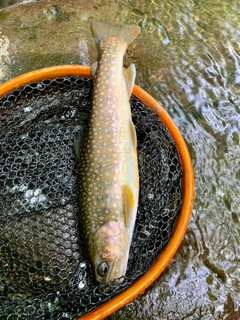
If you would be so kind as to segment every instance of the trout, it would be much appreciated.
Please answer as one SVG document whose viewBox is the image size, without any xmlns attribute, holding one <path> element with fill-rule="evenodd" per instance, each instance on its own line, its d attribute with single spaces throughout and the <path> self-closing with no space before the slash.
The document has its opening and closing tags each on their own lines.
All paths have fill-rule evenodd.
<svg viewBox="0 0 240 320">
<path fill-rule="evenodd" d="M 80 201 L 80 217 L 86 242 L 87 249 L 94 271 L 96 280 L 101 283 L 107 284 L 124 276 L 127 268 L 130 247 L 138 205 L 139 182 L 136 133 L 132 120 L 129 100 L 134 84 L 136 73 L 134 63 L 127 69 L 123 69 L 123 57 L 128 46 L 140 32 L 140 27 L 133 25 L 129 25 L 121 27 L 116 27 L 109 24 L 92 21 L 92 28 L 99 46 L 99 61 L 94 63 L 91 68 L 93 80 L 93 96 L 87 135 L 83 147 L 80 159 L 80 187 L 79 191 Z"/>
</svg>

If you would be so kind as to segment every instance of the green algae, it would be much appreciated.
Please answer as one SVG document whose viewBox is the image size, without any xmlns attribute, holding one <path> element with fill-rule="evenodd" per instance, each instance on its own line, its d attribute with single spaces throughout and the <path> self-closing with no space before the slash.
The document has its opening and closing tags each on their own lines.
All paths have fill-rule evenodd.
<svg viewBox="0 0 240 320">
<path fill-rule="evenodd" d="M 6 11 L 0 11 L 0 22 L 1 22 L 5 20 L 9 17 L 10 13 Z"/>
</svg>

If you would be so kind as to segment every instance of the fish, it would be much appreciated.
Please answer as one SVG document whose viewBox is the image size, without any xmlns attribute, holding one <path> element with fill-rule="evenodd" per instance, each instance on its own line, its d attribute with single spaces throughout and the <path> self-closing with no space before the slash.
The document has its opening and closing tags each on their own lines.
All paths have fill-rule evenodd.
<svg viewBox="0 0 240 320">
<path fill-rule="evenodd" d="M 87 133 L 80 157 L 79 184 L 80 217 L 85 243 L 97 282 L 102 283 L 106 285 L 111 282 L 119 282 L 125 274 L 129 257 L 129 253 L 137 212 L 139 192 L 139 177 L 137 151 L 137 141 L 135 128 L 132 119 L 129 101 L 135 81 L 136 71 L 133 63 L 127 69 L 123 69 L 123 58 L 129 44 L 136 38 L 140 31 L 139 27 L 135 25 L 127 25 L 119 27 L 96 21 L 92 21 L 92 27 L 99 49 L 99 59 L 91 65 L 91 70 L 93 81 L 93 94 Z"/>
</svg>

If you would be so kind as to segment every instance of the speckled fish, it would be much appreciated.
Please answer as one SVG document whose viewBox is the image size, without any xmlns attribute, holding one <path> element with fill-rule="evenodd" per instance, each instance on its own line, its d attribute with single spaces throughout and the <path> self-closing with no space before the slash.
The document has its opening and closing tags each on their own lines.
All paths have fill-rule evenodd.
<svg viewBox="0 0 240 320">
<path fill-rule="evenodd" d="M 93 92 L 93 98 L 87 136 L 84 143 L 80 161 L 80 202 L 81 220 L 88 250 L 97 281 L 106 284 L 125 275 L 138 204 L 139 182 L 137 155 L 137 145 L 135 129 L 132 121 L 129 100 L 133 88 L 136 72 L 133 64 L 127 69 L 123 69 L 123 57 L 128 46 L 140 32 L 140 27 L 133 25 L 118 27 L 103 23 L 93 21 L 91 26 L 100 46 L 100 60 L 92 65 L 92 73 L 94 85 Z"/>
</svg>

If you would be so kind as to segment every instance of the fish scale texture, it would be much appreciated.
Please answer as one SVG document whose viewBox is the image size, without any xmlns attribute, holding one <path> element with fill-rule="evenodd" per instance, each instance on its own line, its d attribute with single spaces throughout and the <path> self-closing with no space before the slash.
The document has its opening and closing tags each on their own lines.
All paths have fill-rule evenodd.
<svg viewBox="0 0 240 320">
<path fill-rule="evenodd" d="M 131 100 L 132 119 L 137 131 L 140 186 L 139 205 L 126 276 L 120 284 L 111 286 L 106 290 L 102 285 L 95 283 L 88 258 L 84 248 L 83 236 L 79 225 L 78 192 L 78 164 L 74 153 L 73 140 L 79 129 L 87 124 L 91 101 L 92 79 L 77 77 L 66 77 L 32 83 L 17 89 L 0 99 L 0 260 L 0 319 L 23 319 L 73 319 L 85 313 L 128 287 L 133 281 L 144 273 L 159 254 L 171 237 L 173 223 L 181 206 L 181 193 L 180 184 L 182 169 L 175 143 L 158 116 L 154 114 L 138 99 L 132 95 Z"/>
</svg>

